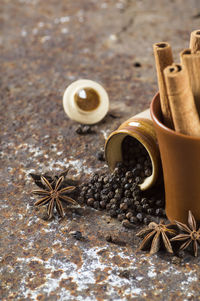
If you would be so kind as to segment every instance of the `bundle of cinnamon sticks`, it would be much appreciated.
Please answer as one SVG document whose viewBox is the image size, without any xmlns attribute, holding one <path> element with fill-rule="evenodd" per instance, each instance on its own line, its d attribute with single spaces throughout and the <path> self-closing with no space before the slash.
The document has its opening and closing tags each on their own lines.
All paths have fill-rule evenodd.
<svg viewBox="0 0 200 301">
<path fill-rule="evenodd" d="M 158 83 L 160 95 L 161 108 L 163 117 L 163 123 L 168 127 L 178 132 L 192 136 L 200 136 L 200 30 L 196 30 L 191 33 L 189 48 L 184 50 L 180 53 L 181 64 L 176 64 L 173 62 L 173 58 L 171 46 L 165 42 L 157 43 L 153 45 L 155 59 L 157 72 Z"/>
</svg>

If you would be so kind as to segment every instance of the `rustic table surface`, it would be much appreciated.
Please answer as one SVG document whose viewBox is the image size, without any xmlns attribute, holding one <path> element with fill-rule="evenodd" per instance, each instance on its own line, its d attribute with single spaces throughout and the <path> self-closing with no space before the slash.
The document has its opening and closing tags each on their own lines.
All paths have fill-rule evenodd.
<svg viewBox="0 0 200 301">
<path fill-rule="evenodd" d="M 0 21 L 1 27 L 0 50 L 1 140 L 0 259 L 0 300 L 134 300 L 199 300 L 199 259 L 186 252 L 183 258 L 167 255 L 161 252 L 151 257 L 145 252 L 135 252 L 139 242 L 135 235 L 140 227 L 130 230 L 123 228 L 119 221 L 112 219 L 102 211 L 97 211 L 88 207 L 67 208 L 65 216 L 61 221 L 57 216 L 50 221 L 44 220 L 44 208 L 36 210 L 34 206 L 35 198 L 29 193 L 36 187 L 29 174 L 59 173 L 70 167 L 69 177 L 81 183 L 87 180 L 92 172 L 108 170 L 106 164 L 98 160 L 96 154 L 103 146 L 106 138 L 121 122 L 148 107 L 157 87 L 152 48 L 153 42 L 168 41 L 172 46 L 175 59 L 178 60 L 178 53 L 184 48 L 188 47 L 190 32 L 199 27 L 200 9 L 200 1 L 158 0 L 139 1 L 129 0 L 67 0 L 0 0 Z M 108 92 L 110 99 L 110 112 L 104 120 L 96 126 L 94 134 L 81 136 L 76 133 L 78 124 L 68 119 L 62 107 L 62 96 L 67 85 L 80 78 L 92 79 L 102 84 Z M 108 243 L 105 238 L 106 233 L 114 233 L 123 241 L 123 245 Z M 72 231 L 80 230 L 86 239 L 78 241 L 68 233 Z"/>
</svg>

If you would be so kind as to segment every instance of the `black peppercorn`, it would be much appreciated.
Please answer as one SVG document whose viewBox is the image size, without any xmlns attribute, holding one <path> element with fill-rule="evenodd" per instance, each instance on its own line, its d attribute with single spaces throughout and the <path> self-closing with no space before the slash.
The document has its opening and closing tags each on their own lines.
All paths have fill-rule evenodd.
<svg viewBox="0 0 200 301">
<path fill-rule="evenodd" d="M 106 205 L 106 210 L 110 210 L 111 206 L 110 202 L 109 204 Z"/>
<path fill-rule="evenodd" d="M 117 189 L 118 185 L 114 183 L 113 186 L 113 190 Z"/>
<path fill-rule="evenodd" d="M 104 184 L 103 187 L 104 189 L 108 188 L 110 190 L 111 189 L 111 185 L 108 183 Z"/>
<path fill-rule="evenodd" d="M 117 215 L 117 214 L 116 210 L 112 209 L 109 211 L 110 216 L 112 217 L 116 217 Z"/>
<path fill-rule="evenodd" d="M 110 204 L 116 204 L 117 202 L 118 201 L 114 198 L 113 197 L 110 201 Z"/>
<path fill-rule="evenodd" d="M 118 201 L 122 200 L 121 199 L 121 194 L 117 193 L 114 195 L 114 198 Z"/>
<path fill-rule="evenodd" d="M 124 195 L 126 197 L 131 197 L 131 191 L 129 190 L 125 190 Z"/>
<path fill-rule="evenodd" d="M 120 206 L 120 208 L 122 211 L 126 211 L 128 209 L 128 205 L 125 203 L 121 203 Z"/>
<path fill-rule="evenodd" d="M 100 199 L 103 201 L 107 202 L 108 200 L 108 196 L 106 195 L 100 195 Z"/>
<path fill-rule="evenodd" d="M 126 215 L 126 217 L 129 221 L 130 219 L 133 215 L 133 213 L 132 212 L 128 212 Z"/>
<path fill-rule="evenodd" d="M 142 198 L 141 201 L 141 205 L 147 204 L 147 199 L 146 198 Z"/>
<path fill-rule="evenodd" d="M 133 228 L 133 226 L 129 221 L 128 219 L 124 219 L 123 221 L 122 219 L 122 225 L 127 228 Z"/>
<path fill-rule="evenodd" d="M 138 224 L 138 220 L 137 217 L 133 216 L 130 218 L 130 222 L 134 224 Z"/>
<path fill-rule="evenodd" d="M 157 204 L 155 205 L 159 207 L 163 205 L 163 204 L 162 200 L 158 200 L 154 203 Z"/>
<path fill-rule="evenodd" d="M 105 184 L 109 182 L 109 178 L 107 177 L 108 176 L 104 177 L 103 181 Z"/>
<path fill-rule="evenodd" d="M 140 202 L 136 200 L 136 202 L 134 199 L 134 204 L 135 206 L 139 206 L 140 204 Z"/>
<path fill-rule="evenodd" d="M 114 173 L 115 175 L 119 175 L 121 171 L 119 167 L 116 167 L 114 171 Z"/>
<path fill-rule="evenodd" d="M 84 197 L 78 197 L 77 202 L 80 204 L 84 203 Z"/>
<path fill-rule="evenodd" d="M 141 184 L 142 182 L 142 178 L 139 176 L 138 175 L 135 179 L 135 181 L 137 184 Z"/>
<path fill-rule="evenodd" d="M 123 191 L 123 189 L 119 188 L 118 187 L 115 191 L 115 194 L 119 194 L 122 195 Z"/>
<path fill-rule="evenodd" d="M 99 194 L 98 192 L 94 194 L 94 196 L 95 200 L 99 200 L 100 198 L 100 192 Z"/>
<path fill-rule="evenodd" d="M 84 135 L 94 133 L 94 132 L 91 127 L 92 126 L 86 125 L 81 125 L 83 124 L 79 125 L 77 129 L 76 128 L 76 133 L 80 135 Z"/>
<path fill-rule="evenodd" d="M 124 185 L 124 189 L 126 190 L 131 188 L 132 187 L 131 183 L 128 183 Z"/>
<path fill-rule="evenodd" d="M 81 197 L 84 197 L 86 195 L 86 191 L 81 191 L 80 194 Z"/>
<path fill-rule="evenodd" d="M 89 206 L 93 206 L 94 203 L 94 199 L 93 198 L 89 198 L 87 201 L 87 205 Z"/>
<path fill-rule="evenodd" d="M 112 209 L 116 210 L 117 209 L 117 205 L 116 204 L 112 204 L 111 206 L 111 210 Z"/>
<path fill-rule="evenodd" d="M 73 236 L 75 239 L 79 240 L 83 239 L 82 233 L 79 231 L 72 231 L 68 233 Z"/>
<path fill-rule="evenodd" d="M 103 209 L 107 208 L 106 207 L 106 202 L 105 201 L 101 201 L 100 203 L 100 207 Z"/>
<path fill-rule="evenodd" d="M 93 181 L 96 182 L 98 181 L 99 175 L 98 174 L 94 174 L 92 178 Z"/>
<path fill-rule="evenodd" d="M 97 152 L 97 159 L 100 161 L 105 161 L 104 152 L 105 151 L 101 150 Z"/>
<path fill-rule="evenodd" d="M 99 202 L 97 201 L 95 201 L 93 205 L 94 208 L 97 209 L 99 208 Z"/>
<path fill-rule="evenodd" d="M 146 168 L 144 173 L 146 174 L 144 175 L 148 177 L 151 176 L 152 172 L 150 168 Z"/>
<path fill-rule="evenodd" d="M 155 214 L 155 210 L 152 208 L 148 208 L 147 211 L 148 214 L 153 215 Z"/>
<path fill-rule="evenodd" d="M 102 184 L 98 182 L 96 184 L 95 182 L 95 187 L 100 190 L 102 186 Z"/>
<path fill-rule="evenodd" d="M 142 204 L 143 211 L 146 212 L 147 212 L 147 209 L 149 209 L 149 205 L 148 204 L 144 204 L 143 206 Z"/>
<path fill-rule="evenodd" d="M 108 198 L 111 199 L 114 197 L 114 192 L 110 191 L 108 194 Z"/>
<path fill-rule="evenodd" d="M 92 189 L 88 189 L 87 194 L 92 194 L 93 192 L 93 190 Z"/>
<path fill-rule="evenodd" d="M 81 190 L 81 192 L 86 192 L 88 188 L 87 186 L 83 186 Z"/>
<path fill-rule="evenodd" d="M 133 200 L 129 198 L 124 198 L 123 202 L 127 204 L 127 206 L 129 206 L 133 204 Z"/>
<path fill-rule="evenodd" d="M 145 225 L 149 224 L 150 221 L 149 220 L 146 216 L 143 220 L 143 221 Z"/>
<path fill-rule="evenodd" d="M 125 219 L 126 215 L 125 217 L 125 214 L 118 214 L 117 217 L 119 221 L 123 221 L 121 220 Z"/>
<path fill-rule="evenodd" d="M 143 211 L 142 209 L 143 209 L 141 205 L 137 205 L 139 206 L 136 206 L 136 212 L 140 212 L 139 213 Z"/>
<path fill-rule="evenodd" d="M 124 184 L 127 182 L 127 179 L 124 177 L 121 178 L 121 183 Z"/>
<path fill-rule="evenodd" d="M 133 177 L 133 173 L 131 171 L 127 171 L 125 175 L 126 178 L 128 179 Z"/>
<path fill-rule="evenodd" d="M 136 216 L 136 217 L 140 223 L 141 221 L 142 223 L 143 218 L 143 214 L 142 213 L 138 213 Z"/>
<path fill-rule="evenodd" d="M 102 183 L 103 181 L 103 176 L 100 176 L 98 180 L 99 183 Z"/>
</svg>

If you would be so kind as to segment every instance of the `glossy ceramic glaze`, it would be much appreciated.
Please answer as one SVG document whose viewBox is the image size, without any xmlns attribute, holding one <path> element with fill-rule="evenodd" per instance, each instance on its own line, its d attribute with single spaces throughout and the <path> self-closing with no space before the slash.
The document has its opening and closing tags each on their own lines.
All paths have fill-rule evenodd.
<svg viewBox="0 0 200 301">
<path fill-rule="evenodd" d="M 151 106 L 151 113 L 158 140 L 161 155 L 164 177 L 166 200 L 166 212 L 168 219 L 172 221 L 177 220 L 181 222 L 187 223 L 188 210 L 191 210 L 197 220 L 200 221 L 200 138 L 188 136 L 178 133 L 164 126 L 162 122 L 161 115 L 160 101 L 159 94 L 157 94 L 152 101 Z"/>
<path fill-rule="evenodd" d="M 136 139 L 143 144 L 149 155 L 152 163 L 152 175 L 146 178 L 140 186 L 141 190 L 146 190 L 156 183 L 159 174 L 160 166 L 160 158 L 155 131 L 153 125 L 153 123 L 151 119 L 149 110 L 147 110 L 129 119 L 122 124 L 120 126 L 117 130 L 111 133 L 106 142 L 105 147 L 105 157 L 109 167 L 111 171 L 113 171 L 117 163 L 123 161 L 122 154 L 122 143 L 125 137 L 129 135 Z"/>
<path fill-rule="evenodd" d="M 91 80 L 84 79 L 80 79 L 70 84 L 66 89 L 63 96 L 63 107 L 65 112 L 71 119 L 83 124 L 93 124 L 97 123 L 105 117 L 109 108 L 109 98 L 107 93 L 105 89 L 98 83 Z"/>
</svg>

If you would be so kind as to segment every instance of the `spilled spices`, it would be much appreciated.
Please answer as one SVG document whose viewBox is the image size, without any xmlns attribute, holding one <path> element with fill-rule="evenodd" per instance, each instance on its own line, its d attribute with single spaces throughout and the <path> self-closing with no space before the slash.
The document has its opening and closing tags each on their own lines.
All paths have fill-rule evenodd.
<svg viewBox="0 0 200 301">
<path fill-rule="evenodd" d="M 62 201 L 73 204 L 77 204 L 75 200 L 74 200 L 68 196 L 64 195 L 67 193 L 74 190 L 77 187 L 73 186 L 68 186 L 64 188 L 61 188 L 61 185 L 64 180 L 64 176 L 61 176 L 56 182 L 54 187 L 45 177 L 41 176 L 41 181 L 45 189 L 41 190 L 35 190 L 31 193 L 38 195 L 43 196 L 42 198 L 38 200 L 35 204 L 35 206 L 43 206 L 47 204 L 48 204 L 47 210 L 48 218 L 51 219 L 53 215 L 54 208 L 57 208 L 56 209 L 58 213 L 61 217 L 64 217 L 64 210 L 62 205 Z"/>
<path fill-rule="evenodd" d="M 76 132 L 77 134 L 82 135 L 92 134 L 95 133 L 94 127 L 93 127 L 89 125 L 85 125 L 81 124 L 77 127 Z"/>
<path fill-rule="evenodd" d="M 98 151 L 96 156 L 99 161 L 105 161 L 104 150 L 102 149 Z"/>
<path fill-rule="evenodd" d="M 120 246 L 125 246 L 126 244 L 127 243 L 122 240 L 121 239 L 119 236 L 112 234 L 107 234 L 105 237 L 106 241 Z"/>
<path fill-rule="evenodd" d="M 150 247 L 150 254 L 153 254 L 159 251 L 161 247 L 164 247 L 169 253 L 173 253 L 173 250 L 170 241 L 169 237 L 176 235 L 176 231 L 174 227 L 176 225 L 172 224 L 169 224 L 165 225 L 162 219 L 159 224 L 152 222 L 138 233 L 136 235 L 140 237 L 146 235 L 138 249 L 138 250 L 149 249 Z"/>
<path fill-rule="evenodd" d="M 139 186 L 144 180 L 144 179 L 152 174 L 152 167 L 150 158 L 146 150 L 139 141 L 127 135 L 122 144 L 123 163 L 119 162 L 112 174 L 93 174 L 89 182 L 81 185 L 80 189 L 79 202 L 84 203 L 96 209 L 102 209 L 107 210 L 111 217 L 117 217 L 125 227 L 130 228 L 135 224 L 142 223 L 147 224 L 155 219 L 154 216 L 165 217 L 165 212 L 164 208 L 165 204 L 164 195 L 164 189 L 162 184 L 147 191 L 141 191 Z"/>
<path fill-rule="evenodd" d="M 150 176 L 152 173 L 152 166 L 150 158 L 147 151 L 141 143 L 136 139 L 128 135 L 127 135 L 124 139 L 122 143 L 122 153 L 124 165 L 127 167 L 131 167 L 132 171 L 133 174 L 130 174 L 130 177 L 135 177 L 137 184 L 141 184 L 144 180 L 144 178 Z"/>
<path fill-rule="evenodd" d="M 188 214 L 188 227 L 187 225 L 180 222 L 176 221 L 175 222 L 180 231 L 183 232 L 172 238 L 171 241 L 183 242 L 180 247 L 179 250 L 183 250 L 188 248 L 191 244 L 193 245 L 193 249 L 194 255 L 196 258 L 198 255 L 198 244 L 200 244 L 200 227 L 197 231 L 197 225 L 194 217 L 190 210 Z"/>
<path fill-rule="evenodd" d="M 81 232 L 79 231 L 71 231 L 68 233 L 76 239 L 76 240 L 80 240 L 84 239 L 84 238 Z"/>
</svg>

